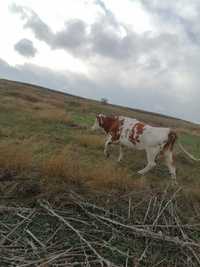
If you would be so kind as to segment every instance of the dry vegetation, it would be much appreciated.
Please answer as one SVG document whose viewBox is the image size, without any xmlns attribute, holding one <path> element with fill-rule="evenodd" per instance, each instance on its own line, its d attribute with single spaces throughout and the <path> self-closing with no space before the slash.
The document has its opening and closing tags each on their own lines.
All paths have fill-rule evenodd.
<svg viewBox="0 0 200 267">
<path fill-rule="evenodd" d="M 0 135 L 0 148 L 1 152 L 0 157 L 0 165 L 2 178 L 4 171 L 12 170 L 19 177 L 29 174 L 29 178 L 32 171 L 38 175 L 37 180 L 41 186 L 41 189 L 46 193 L 54 191 L 59 192 L 59 188 L 62 192 L 69 182 L 69 186 L 75 184 L 92 189 L 112 190 L 112 188 L 120 190 L 131 190 L 138 182 L 144 186 L 154 186 L 169 182 L 168 174 L 164 166 L 158 167 L 142 180 L 135 172 L 145 164 L 144 154 L 138 152 L 134 153 L 130 151 L 126 151 L 124 161 L 121 165 L 116 163 L 117 149 L 113 147 L 113 152 L 110 159 L 106 160 L 103 155 L 104 134 L 91 132 L 90 128 L 94 120 L 95 114 L 99 112 L 104 112 L 108 114 L 121 114 L 136 117 L 144 121 L 148 121 L 154 125 L 176 125 L 176 129 L 189 150 L 194 152 L 196 156 L 200 155 L 200 144 L 198 136 L 200 132 L 200 126 L 191 123 L 167 117 L 161 117 L 157 115 L 136 110 L 109 105 L 105 105 L 99 102 L 79 98 L 43 89 L 39 87 L 1 80 L 0 85 L 1 93 L 0 104 L 0 120 L 1 124 Z M 177 155 L 178 175 L 180 184 L 185 187 L 187 191 L 194 192 L 194 196 L 198 196 L 199 174 L 199 166 L 186 159 L 177 150 Z M 196 134 L 196 137 L 188 134 L 189 131 Z"/>
<path fill-rule="evenodd" d="M 161 163 L 145 177 L 140 177 L 136 172 L 145 165 L 146 161 L 143 152 L 126 150 L 123 162 L 119 164 L 116 161 L 118 153 L 117 147 L 111 148 L 112 152 L 110 159 L 105 159 L 103 153 L 104 135 L 100 132 L 92 132 L 90 129 L 96 113 L 121 114 L 137 118 L 155 125 L 173 126 L 178 131 L 181 140 L 186 148 L 196 156 L 200 158 L 200 126 L 188 122 L 154 114 L 107 104 L 107 106 L 99 102 L 66 95 L 37 87 L 9 81 L 0 80 L 0 195 L 0 205 L 20 205 L 37 206 L 36 200 L 43 198 L 47 199 L 56 209 L 57 205 L 62 209 L 59 214 L 63 215 L 72 190 L 77 192 L 95 205 L 100 205 L 107 219 L 119 219 L 124 225 L 145 223 L 144 229 L 148 229 L 148 224 L 152 224 L 160 212 L 164 209 L 160 223 L 164 224 L 167 230 L 165 234 L 173 237 L 177 235 L 183 241 L 193 238 L 196 243 L 199 236 L 199 226 L 186 233 L 189 237 L 183 237 L 185 232 L 181 225 L 197 223 L 200 218 L 199 208 L 200 200 L 200 165 L 185 158 L 177 148 L 176 157 L 179 186 L 182 188 L 178 195 L 178 206 L 173 206 L 173 210 L 180 214 L 169 217 L 170 210 L 164 204 L 171 199 L 177 188 L 172 188 L 167 168 Z M 97 242 L 110 242 L 109 246 L 116 249 L 118 257 L 114 258 L 113 253 L 107 255 L 104 247 L 100 249 L 93 239 L 91 245 L 117 266 L 198 266 L 199 255 L 192 247 L 185 250 L 174 250 L 161 243 L 151 242 L 144 237 L 132 245 L 131 241 L 127 247 L 125 240 L 129 233 L 116 226 L 112 228 L 108 229 L 113 229 L 113 237 L 109 235 Z M 78 203 L 73 203 L 72 211 L 75 220 L 80 220 L 79 213 L 76 213 Z M 22 212 L 16 221 L 21 225 L 21 218 L 30 214 Z M 92 235 L 96 232 L 96 227 L 101 227 L 95 219 Z M 83 226 L 91 223 L 82 217 Z M 152 227 L 152 232 L 157 233 L 161 228 Z M 55 235 L 56 240 L 52 239 L 53 247 L 60 237 Z M 142 256 L 148 242 L 146 257 Z M 165 196 L 166 187 L 168 192 L 166 200 L 160 196 Z M 84 262 L 81 266 L 100 266 L 98 265 L 88 265 Z M 170 224 L 177 229 L 171 232 Z M 81 254 L 80 258 L 86 260 L 86 255 Z M 37 241 L 33 240 L 33 246 L 38 246 Z M 127 256 L 119 256 L 121 250 Z M 4 260 L 8 260 L 9 254 L 5 254 Z M 136 261 L 140 260 L 139 264 L 133 263 L 136 256 Z M 47 255 L 51 256 L 48 245 L 44 245 L 49 249 Z M 23 232 L 29 220 L 25 221 Z M 6 241 L 12 245 L 12 238 Z M 135 251 L 131 251 L 129 245 L 134 247 Z M 91 250 L 84 250 L 92 256 Z M 67 266 L 49 264 L 46 266 Z M 0 228 L 0 231 L 6 235 L 5 230 Z M 119 229 L 122 236 L 117 236 Z M 38 257 L 42 257 L 41 253 L 37 252 Z M 69 248 L 69 244 L 61 249 Z M 170 252 L 173 256 L 170 262 Z M 7 218 L 0 210 L 0 214 Z M 0 250 L 0 264 L 2 254 Z M 108 230 L 103 228 L 102 233 Z M 157 254 L 152 251 L 159 250 Z M 39 266 L 35 264 L 26 266 Z M 131 221 L 129 216 L 134 216 Z M 17 265 L 8 265 L 3 266 L 19 266 Z M 127 253 L 131 255 L 129 260 Z M 33 254 L 28 254 L 31 258 Z M 177 258 L 180 254 L 182 258 Z M 13 216 L 12 220 L 16 220 Z"/>
<path fill-rule="evenodd" d="M 92 134 L 86 134 L 82 133 L 84 134 L 77 134 L 75 137 L 77 144 L 80 144 L 78 145 L 88 148 L 86 147 L 91 147 L 95 149 L 95 148 L 98 149 L 102 148 L 102 147 L 104 144 L 104 138 L 101 136 L 96 135 Z"/>
<path fill-rule="evenodd" d="M 33 165 L 33 156 L 32 152 L 29 147 L 23 144 L 9 144 L 1 143 L 0 146 L 0 152 L 1 150 L 0 157 L 0 168 L 3 170 L 8 171 L 12 171 L 16 173 L 21 173 L 30 171 Z"/>
<path fill-rule="evenodd" d="M 0 256 L 1 266 L 49 266 L 101 266 L 114 267 L 171 266 L 181 267 L 192 266 L 196 267 L 200 265 L 199 253 L 200 255 L 199 238 L 200 230 L 198 221 L 199 215 L 188 220 L 184 216 L 183 209 L 186 207 L 181 206 L 183 199 L 180 199 L 181 188 L 175 189 L 167 187 L 163 191 L 163 193 L 145 191 L 146 197 L 142 199 L 143 194 L 135 190 L 128 194 L 112 194 L 113 199 L 107 194 L 97 196 L 94 203 L 94 196 L 88 196 L 85 198 L 71 190 L 66 193 L 68 201 L 64 203 L 60 200 L 59 204 L 54 205 L 50 204 L 46 201 L 39 200 L 34 208 L 10 207 L 0 207 L 0 210 L 3 215 L 1 219 L 0 229 L 3 234 L 1 239 Z M 191 204 L 187 202 L 187 208 Z M 8 225 L 9 220 L 9 227 L 4 227 Z"/>
<path fill-rule="evenodd" d="M 154 125 L 166 125 L 175 126 L 187 148 L 198 156 L 200 153 L 200 144 L 199 140 L 200 126 L 191 123 L 163 116 L 111 105 L 103 105 L 102 103 L 75 97 L 24 84 L 1 80 L 0 87 L 1 90 L 0 107 L 1 112 L 0 117 L 1 126 L 0 133 L 0 149 L 2 153 L 0 155 L 0 161 L 1 173 L 8 170 L 13 170 L 17 176 L 24 175 L 27 171 L 31 177 L 31 171 L 37 172 L 39 181 L 48 188 L 55 188 L 55 183 L 59 192 L 59 185 L 58 180 L 63 181 L 66 185 L 69 180 L 70 185 L 74 183 L 84 184 L 92 188 L 112 189 L 113 187 L 120 188 L 132 188 L 131 184 L 133 184 L 140 178 L 136 175 L 136 171 L 145 164 L 144 154 L 137 152 L 126 151 L 124 162 L 120 165 L 116 163 L 116 148 L 114 148 L 110 159 L 106 160 L 102 154 L 104 140 L 104 136 L 100 133 L 91 132 L 90 127 L 92 124 L 96 113 L 100 112 L 104 112 L 108 114 L 121 114 L 138 118 L 144 121 L 147 121 Z M 198 184 L 199 166 L 187 160 L 177 152 L 178 175 L 180 183 L 192 192 L 198 192 L 197 186 Z M 147 184 L 158 184 L 169 180 L 165 167 L 158 167 L 145 178 Z M 195 136 L 188 135 L 188 132 L 195 134 Z M 195 188 L 191 182 L 191 181 L 195 181 Z M 46 192 L 51 191 L 47 189 Z"/>
</svg>

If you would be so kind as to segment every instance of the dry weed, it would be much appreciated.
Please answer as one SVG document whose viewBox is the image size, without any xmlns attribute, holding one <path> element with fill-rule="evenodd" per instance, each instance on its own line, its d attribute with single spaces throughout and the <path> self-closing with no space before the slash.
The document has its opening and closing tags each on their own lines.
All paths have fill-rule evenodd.
<svg viewBox="0 0 200 267">
<path fill-rule="evenodd" d="M 100 164 L 83 164 L 83 162 L 80 158 L 79 151 L 75 151 L 74 146 L 67 146 L 64 150 L 60 151 L 53 155 L 49 158 L 44 161 L 42 165 L 42 173 L 44 190 L 55 192 L 61 192 L 66 189 L 66 186 L 75 185 L 82 186 L 86 187 L 91 190 L 113 190 L 126 191 L 137 188 L 140 188 L 144 185 L 140 182 L 136 182 L 133 178 L 129 176 L 129 173 L 127 169 L 115 165 L 109 162 L 103 162 Z"/>
<path fill-rule="evenodd" d="M 108 191 L 117 189 L 117 190 L 121 191 L 125 191 L 130 190 L 135 187 L 134 186 L 133 180 L 129 175 L 129 171 L 125 168 L 119 167 L 114 164 L 112 164 L 109 162 L 102 162 L 101 164 L 91 167 L 88 170 L 88 177 L 87 184 L 91 189 L 100 190 L 108 190 Z"/>
<path fill-rule="evenodd" d="M 102 136 L 89 134 L 77 134 L 75 137 L 77 143 L 82 146 L 85 147 L 91 147 L 98 148 L 102 148 L 104 143 L 104 138 Z"/>
<path fill-rule="evenodd" d="M 37 118 L 49 121 L 50 122 L 56 122 L 65 123 L 67 124 L 72 123 L 72 119 L 70 114 L 65 112 L 66 111 L 58 108 L 52 109 L 54 108 L 51 108 L 49 109 L 40 110 L 36 115 L 35 113 L 36 117 Z"/>
<path fill-rule="evenodd" d="M 66 185 L 79 185 L 83 184 L 86 176 L 86 172 L 80 162 L 79 155 L 74 147 L 69 145 L 62 150 L 57 152 L 53 155 L 43 161 L 41 168 L 41 173 L 43 178 L 42 185 L 45 191 L 57 192 L 61 192 L 66 189 Z"/>
<path fill-rule="evenodd" d="M 0 154 L 0 168 L 4 170 L 11 170 L 16 172 L 17 173 L 22 173 L 22 172 L 30 170 L 32 166 L 33 162 L 33 156 L 32 152 L 29 147 L 23 144 L 6 144 L 2 143 L 1 145 L 0 143 L 0 149 L 1 153 Z"/>
</svg>

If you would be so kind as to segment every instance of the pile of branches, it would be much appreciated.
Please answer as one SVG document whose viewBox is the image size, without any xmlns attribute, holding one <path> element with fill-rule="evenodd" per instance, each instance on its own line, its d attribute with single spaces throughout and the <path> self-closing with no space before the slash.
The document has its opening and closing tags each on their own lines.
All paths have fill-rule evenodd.
<svg viewBox="0 0 200 267">
<path fill-rule="evenodd" d="M 74 192 L 70 192 L 67 203 L 59 207 L 46 201 L 38 201 L 38 204 L 33 208 L 0 206 L 0 266 L 15 266 L 22 267 L 35 266 L 39 267 L 60 266 L 122 266 L 127 267 L 154 266 L 200 266 L 200 224 L 194 222 L 190 224 L 182 215 L 177 198 L 180 188 L 174 192 L 167 190 L 160 195 L 150 195 L 143 198 L 136 197 L 136 192 L 129 193 L 114 199 L 113 196 L 103 196 L 99 197 L 98 201 L 92 201 Z"/>
</svg>

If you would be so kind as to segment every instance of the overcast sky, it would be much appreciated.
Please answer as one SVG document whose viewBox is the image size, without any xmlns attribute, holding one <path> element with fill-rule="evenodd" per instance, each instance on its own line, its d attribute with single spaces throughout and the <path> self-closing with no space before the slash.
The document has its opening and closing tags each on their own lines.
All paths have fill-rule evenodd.
<svg viewBox="0 0 200 267">
<path fill-rule="evenodd" d="M 0 20 L 1 30 L 0 53 L 0 78 L 4 78 L 28 82 L 86 97 L 97 99 L 106 98 L 113 103 L 170 115 L 200 123 L 200 0 L 194 0 L 94 0 L 59 0 L 55 1 L 39 0 L 0 0 Z"/>
</svg>

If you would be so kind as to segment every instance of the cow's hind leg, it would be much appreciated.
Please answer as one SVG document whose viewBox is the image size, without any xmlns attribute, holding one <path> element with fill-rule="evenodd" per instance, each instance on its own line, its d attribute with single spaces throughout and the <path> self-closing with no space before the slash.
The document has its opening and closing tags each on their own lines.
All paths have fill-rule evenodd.
<svg viewBox="0 0 200 267">
<path fill-rule="evenodd" d="M 170 150 L 168 149 L 164 151 L 164 155 L 166 164 L 168 168 L 174 183 L 177 184 L 176 177 L 176 169 L 174 163 L 173 152 Z"/>
<path fill-rule="evenodd" d="M 112 136 L 108 136 L 108 137 L 105 143 L 104 150 L 104 155 L 107 157 L 109 157 L 108 147 L 112 142 Z"/>
<path fill-rule="evenodd" d="M 159 146 L 157 147 L 153 147 L 149 148 L 146 150 L 147 156 L 147 162 L 148 160 L 147 166 L 143 169 L 137 172 L 140 174 L 144 174 L 146 173 L 154 167 L 156 166 L 156 162 L 155 161 L 156 157 L 160 151 L 160 147 Z"/>
</svg>

